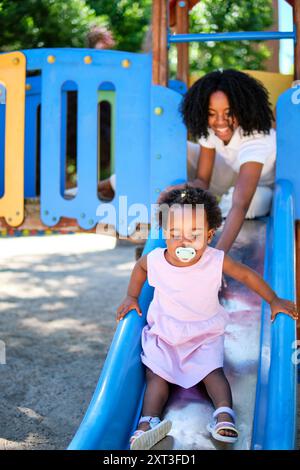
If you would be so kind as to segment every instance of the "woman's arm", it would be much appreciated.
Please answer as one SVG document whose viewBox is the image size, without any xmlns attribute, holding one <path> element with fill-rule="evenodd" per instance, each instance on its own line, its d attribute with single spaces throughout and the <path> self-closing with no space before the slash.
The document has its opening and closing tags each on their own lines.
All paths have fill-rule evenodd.
<svg viewBox="0 0 300 470">
<path fill-rule="evenodd" d="M 215 157 L 215 149 L 207 148 L 199 145 L 200 151 L 198 161 L 197 172 L 197 176 L 193 181 L 188 181 L 188 185 L 192 187 L 204 189 L 208 189 L 210 182 L 213 170 Z M 186 183 L 176 185 L 168 186 L 160 195 L 157 202 L 160 203 L 165 193 L 172 190 L 177 189 L 184 189 Z"/>
<path fill-rule="evenodd" d="M 232 206 L 227 217 L 222 233 L 218 241 L 216 248 L 220 249 L 226 252 L 228 252 L 239 233 L 242 226 L 253 196 L 256 190 L 259 181 L 263 166 L 261 163 L 253 162 L 248 162 L 241 165 L 233 194 Z"/>
<path fill-rule="evenodd" d="M 210 184 L 211 179 L 215 160 L 215 155 L 216 151 L 212 148 L 208 148 L 201 146 L 198 162 L 196 178 L 192 181 L 188 182 L 190 186 L 203 189 L 208 189 Z"/>
<path fill-rule="evenodd" d="M 144 255 L 139 259 L 135 265 L 131 275 L 127 291 L 127 295 L 120 305 L 117 310 L 117 321 L 121 320 L 128 312 L 135 309 L 141 317 L 142 313 L 140 307 L 138 303 L 138 298 L 140 294 L 142 288 L 146 280 L 147 276 L 147 255 Z"/>
<path fill-rule="evenodd" d="M 223 272 L 240 282 L 244 284 L 263 298 L 266 302 L 270 304 L 272 313 L 271 318 L 273 321 L 277 313 L 286 313 L 294 319 L 298 319 L 297 309 L 295 303 L 284 299 L 279 298 L 271 288 L 257 272 L 242 264 L 235 261 L 227 255 L 224 256 Z"/>
</svg>

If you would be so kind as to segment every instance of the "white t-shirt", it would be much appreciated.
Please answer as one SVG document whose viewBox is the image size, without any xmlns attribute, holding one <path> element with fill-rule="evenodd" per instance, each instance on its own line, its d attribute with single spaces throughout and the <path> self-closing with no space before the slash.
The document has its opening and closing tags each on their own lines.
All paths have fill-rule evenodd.
<svg viewBox="0 0 300 470">
<path fill-rule="evenodd" d="M 263 167 L 259 185 L 272 186 L 274 182 L 275 176 L 276 141 L 276 133 L 274 129 L 270 129 L 270 134 L 265 134 L 256 132 L 252 135 L 248 136 L 244 136 L 240 125 L 235 131 L 229 143 L 226 146 L 223 141 L 216 136 L 212 129 L 208 129 L 209 134 L 207 138 L 203 137 L 198 140 L 201 146 L 208 148 L 214 148 L 219 155 L 224 158 L 227 164 L 232 168 L 234 172 L 238 173 L 241 165 L 247 162 L 255 162 L 262 163 Z"/>
</svg>

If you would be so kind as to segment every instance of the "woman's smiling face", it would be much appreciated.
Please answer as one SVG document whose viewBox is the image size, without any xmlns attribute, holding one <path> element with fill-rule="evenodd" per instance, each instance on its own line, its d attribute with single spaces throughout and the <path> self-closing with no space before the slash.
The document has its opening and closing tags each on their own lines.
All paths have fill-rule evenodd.
<svg viewBox="0 0 300 470">
<path fill-rule="evenodd" d="M 238 126 L 238 122 L 236 118 L 232 114 L 230 107 L 229 101 L 225 93 L 221 91 L 217 91 L 212 93 L 210 97 L 208 111 L 208 125 L 214 132 L 216 136 L 220 139 L 226 144 L 228 144 L 232 137 L 235 130 Z"/>
</svg>

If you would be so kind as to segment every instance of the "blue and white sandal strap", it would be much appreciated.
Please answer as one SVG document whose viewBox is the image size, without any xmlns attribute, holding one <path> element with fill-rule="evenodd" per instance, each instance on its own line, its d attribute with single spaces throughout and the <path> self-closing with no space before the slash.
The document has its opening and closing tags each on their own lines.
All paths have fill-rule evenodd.
<svg viewBox="0 0 300 470">
<path fill-rule="evenodd" d="M 213 414 L 213 418 L 215 418 L 216 419 L 218 415 L 222 413 L 226 413 L 230 415 L 235 422 L 236 416 L 234 410 L 232 408 L 223 406 L 224 407 L 221 407 L 217 408 Z"/>
<path fill-rule="evenodd" d="M 161 421 L 159 417 L 145 416 L 144 416 L 140 418 L 139 423 L 139 424 L 144 422 L 148 422 L 150 426 L 151 429 L 157 426 Z"/>
</svg>

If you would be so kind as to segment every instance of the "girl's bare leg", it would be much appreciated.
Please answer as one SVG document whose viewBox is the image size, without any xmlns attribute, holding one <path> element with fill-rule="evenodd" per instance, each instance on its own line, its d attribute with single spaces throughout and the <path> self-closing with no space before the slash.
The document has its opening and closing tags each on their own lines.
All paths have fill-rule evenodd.
<svg viewBox="0 0 300 470">
<path fill-rule="evenodd" d="M 146 368 L 146 378 L 147 384 L 146 388 L 141 416 L 150 416 L 154 417 L 156 416 L 160 418 L 169 396 L 169 383 L 154 373 L 148 368 Z M 145 422 L 139 424 L 138 429 L 145 431 L 150 428 L 149 423 Z"/>
<path fill-rule="evenodd" d="M 218 368 L 213 371 L 209 374 L 203 379 L 207 392 L 211 399 L 216 409 L 224 406 L 232 408 L 232 398 L 231 389 L 228 381 L 224 373 L 223 368 Z M 220 413 L 217 417 L 217 422 L 226 421 L 233 422 L 232 417 L 227 413 Z M 220 430 L 220 434 L 225 436 L 236 437 L 236 432 L 229 430 Z"/>
</svg>

